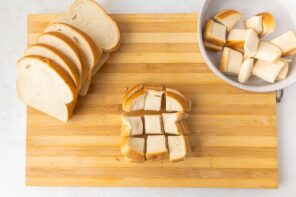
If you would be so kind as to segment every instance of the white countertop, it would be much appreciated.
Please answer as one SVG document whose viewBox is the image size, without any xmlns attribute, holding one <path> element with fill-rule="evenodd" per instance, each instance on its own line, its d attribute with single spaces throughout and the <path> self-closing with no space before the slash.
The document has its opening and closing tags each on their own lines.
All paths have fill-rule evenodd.
<svg viewBox="0 0 296 197">
<path fill-rule="evenodd" d="M 285 90 L 285 94 L 281 104 L 277 106 L 278 122 L 280 177 L 280 185 L 278 190 L 250 189 L 177 189 L 166 188 L 162 189 L 138 188 L 120 188 L 54 187 L 50 188 L 46 187 L 25 187 L 25 123 L 26 117 L 25 110 L 25 106 L 18 101 L 15 94 L 15 85 L 16 75 L 15 62 L 22 54 L 25 49 L 26 43 L 26 15 L 29 13 L 54 13 L 61 12 L 71 4 L 72 0 L 13 0 L 0 0 L 0 67 L 1 65 L 0 77 L 1 81 L 0 86 L 0 182 L 0 196 L 27 197 L 60 197 L 65 196 L 69 197 L 116 196 L 139 196 L 143 197 L 148 196 L 201 196 L 205 197 L 210 196 L 238 196 L 242 197 L 247 196 L 256 196 L 283 197 L 296 196 L 296 84 L 291 86 Z M 111 13 L 177 13 L 198 12 L 202 0 L 106 0 L 100 0 L 100 3 Z M 296 0 L 284 0 L 290 1 L 290 5 L 296 9 Z"/>
</svg>

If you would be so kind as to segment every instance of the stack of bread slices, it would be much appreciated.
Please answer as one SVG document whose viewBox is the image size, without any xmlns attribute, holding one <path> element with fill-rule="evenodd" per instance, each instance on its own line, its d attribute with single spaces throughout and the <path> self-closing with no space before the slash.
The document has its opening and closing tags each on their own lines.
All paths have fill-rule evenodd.
<svg viewBox="0 0 296 197">
<path fill-rule="evenodd" d="M 191 103 L 184 95 L 177 91 L 158 84 L 141 84 L 135 86 L 127 91 L 124 96 L 122 104 L 124 112 L 122 116 L 122 128 L 121 135 L 124 137 L 121 145 L 121 151 L 127 161 L 134 162 L 139 162 L 169 159 L 171 161 L 183 161 L 190 151 L 189 139 L 188 138 L 189 130 L 186 121 L 188 114 L 191 110 Z"/>
<path fill-rule="evenodd" d="M 46 27 L 44 31 L 38 38 L 37 43 L 29 47 L 25 52 L 24 57 L 19 60 L 17 64 L 18 79 L 17 80 L 17 95 L 27 105 L 43 112 L 65 122 L 69 120 L 76 106 L 78 96 L 85 96 L 88 92 L 93 77 L 100 69 L 103 64 L 107 61 L 109 54 L 119 47 L 120 33 L 117 25 L 99 4 L 92 0 L 76 0 L 69 9 L 60 15 Z"/>
<path fill-rule="evenodd" d="M 237 76 L 240 83 L 246 83 L 252 75 L 256 76 L 265 81 L 271 83 L 285 79 L 287 77 L 289 70 L 289 64 L 292 60 L 292 56 L 296 54 L 296 36 L 291 30 L 270 41 L 262 40 L 261 38 L 274 32 L 275 30 L 275 20 L 272 14 L 267 12 L 260 13 L 244 21 L 244 29 L 236 29 L 235 26 L 239 23 L 243 16 L 238 10 L 223 10 L 218 13 L 211 19 L 207 20 L 204 29 L 204 44 L 207 49 L 218 52 L 222 51 L 219 70 L 227 75 L 233 76 Z"/>
</svg>

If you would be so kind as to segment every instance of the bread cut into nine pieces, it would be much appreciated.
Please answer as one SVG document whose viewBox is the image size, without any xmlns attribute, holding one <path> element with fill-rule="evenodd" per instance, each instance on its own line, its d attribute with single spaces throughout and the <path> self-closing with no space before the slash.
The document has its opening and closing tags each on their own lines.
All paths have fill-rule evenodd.
<svg viewBox="0 0 296 197">
<path fill-rule="evenodd" d="M 17 64 L 18 75 L 17 84 L 17 95 L 25 104 L 53 117 L 64 122 L 68 121 L 73 113 L 77 102 L 78 96 L 86 96 L 89 90 L 92 79 L 108 59 L 109 55 L 119 47 L 120 41 L 120 33 L 117 24 L 95 0 L 76 0 L 65 12 L 60 15 L 45 28 L 43 32 L 38 38 L 36 43 L 28 48 L 25 52 L 24 57 L 19 60 Z"/>
<path fill-rule="evenodd" d="M 244 28 L 236 28 L 237 24 L 242 20 L 243 16 L 239 11 L 227 9 L 219 12 L 210 19 L 208 19 L 205 23 L 203 34 L 204 44 L 206 49 L 216 52 L 222 52 L 220 61 L 219 70 L 226 75 L 235 76 L 240 83 L 248 83 L 248 80 L 253 76 L 257 77 L 269 83 L 274 83 L 286 79 L 289 73 L 290 67 L 289 65 L 296 53 L 296 36 L 294 32 L 288 31 L 269 41 L 262 38 L 274 32 L 275 30 L 275 19 L 271 13 L 267 12 L 263 12 L 244 20 Z"/>
<path fill-rule="evenodd" d="M 124 111 L 122 115 L 122 125 L 121 134 L 123 138 L 121 146 L 121 152 L 128 162 L 139 162 L 161 160 L 168 159 L 171 161 L 179 161 L 184 160 L 186 156 L 190 153 L 190 145 L 188 136 L 189 130 L 186 120 L 191 109 L 191 102 L 180 92 L 159 84 L 139 84 L 129 89 L 125 94 L 123 98 L 122 104 Z"/>
</svg>

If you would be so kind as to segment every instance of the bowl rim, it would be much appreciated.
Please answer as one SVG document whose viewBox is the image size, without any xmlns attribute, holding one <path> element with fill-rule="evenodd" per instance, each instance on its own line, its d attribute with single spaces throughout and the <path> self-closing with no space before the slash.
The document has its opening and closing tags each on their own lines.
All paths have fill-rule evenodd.
<svg viewBox="0 0 296 197">
<path fill-rule="evenodd" d="M 296 81 L 296 77 L 288 77 L 282 81 L 277 83 L 258 86 L 247 85 L 234 81 L 228 77 L 218 70 L 218 69 L 212 62 L 209 58 L 203 42 L 203 31 L 204 17 L 208 4 L 213 0 L 204 0 L 202 4 L 201 3 L 201 8 L 198 15 L 198 22 L 197 26 L 198 32 L 197 31 L 198 42 L 199 48 L 202 56 L 205 61 L 205 62 L 212 72 L 218 77 L 229 84 L 241 89 L 254 92 L 270 92 L 279 90 L 284 88 L 292 84 Z"/>
</svg>

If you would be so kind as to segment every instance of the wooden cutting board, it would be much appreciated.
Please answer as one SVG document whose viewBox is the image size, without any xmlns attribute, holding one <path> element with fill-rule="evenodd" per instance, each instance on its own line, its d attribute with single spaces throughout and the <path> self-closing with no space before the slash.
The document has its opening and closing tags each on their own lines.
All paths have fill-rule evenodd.
<svg viewBox="0 0 296 197">
<path fill-rule="evenodd" d="M 121 14 L 112 15 L 119 25 L 122 35 L 122 44 L 119 50 L 113 54 L 94 79 L 89 94 L 85 97 L 79 98 L 77 108 L 74 116 L 66 125 L 33 109 L 28 108 L 27 125 L 26 184 L 32 186 L 113 186 L 150 187 L 209 187 L 274 188 L 278 187 L 277 137 L 276 122 L 276 105 L 274 93 L 265 93 L 259 94 L 243 91 L 229 85 L 217 78 L 208 68 L 204 62 L 198 49 L 196 31 L 198 17 L 194 14 Z M 183 162 L 171 163 L 166 161 L 140 164 L 129 163 L 125 161 L 120 152 L 120 128 L 121 98 L 126 88 L 142 82 L 164 83 L 168 86 L 179 90 L 193 101 L 193 110 L 190 117 L 189 124 L 192 134 L 191 138 L 192 156 Z M 28 44 L 34 43 L 38 35 L 56 15 L 28 15 Z"/>
</svg>

